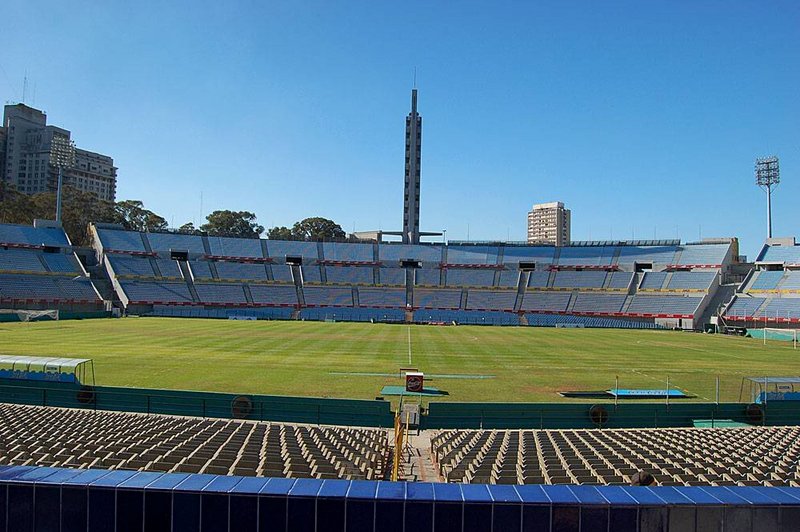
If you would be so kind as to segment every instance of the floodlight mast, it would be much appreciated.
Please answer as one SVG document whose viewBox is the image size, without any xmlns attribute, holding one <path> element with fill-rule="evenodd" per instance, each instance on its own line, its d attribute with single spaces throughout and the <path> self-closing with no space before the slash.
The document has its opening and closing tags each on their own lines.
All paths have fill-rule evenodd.
<svg viewBox="0 0 800 532">
<path fill-rule="evenodd" d="M 756 184 L 765 191 L 767 198 L 767 237 L 772 238 L 771 198 L 772 189 L 780 183 L 780 179 L 779 162 L 776 156 L 761 158 L 756 159 L 755 168 Z"/>
</svg>

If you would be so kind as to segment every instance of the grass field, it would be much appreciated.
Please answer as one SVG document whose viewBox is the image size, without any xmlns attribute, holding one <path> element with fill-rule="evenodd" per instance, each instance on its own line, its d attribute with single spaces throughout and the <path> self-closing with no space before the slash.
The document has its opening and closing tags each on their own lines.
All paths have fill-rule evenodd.
<svg viewBox="0 0 800 532">
<path fill-rule="evenodd" d="M 715 376 L 720 375 L 722 401 L 738 400 L 742 375 L 797 375 L 800 371 L 800 350 L 794 351 L 790 343 L 769 342 L 767 346 L 753 339 L 676 332 L 597 329 L 565 329 L 514 327 L 449 327 L 343 323 L 240 321 L 186 319 L 131 318 L 119 319 L 0 324 L 0 354 L 19 355 L 86 357 L 94 359 L 98 384 L 108 385 L 294 395 L 360 398 L 374 398 L 385 384 L 402 384 L 397 376 L 361 375 L 357 373 L 396 374 L 400 367 L 416 367 L 428 374 L 492 377 L 488 378 L 436 378 L 425 383 L 450 392 L 442 401 L 562 401 L 557 391 L 610 389 L 617 374 L 622 388 L 663 388 L 667 377 L 674 386 L 696 396 L 700 400 L 714 400 Z"/>
</svg>

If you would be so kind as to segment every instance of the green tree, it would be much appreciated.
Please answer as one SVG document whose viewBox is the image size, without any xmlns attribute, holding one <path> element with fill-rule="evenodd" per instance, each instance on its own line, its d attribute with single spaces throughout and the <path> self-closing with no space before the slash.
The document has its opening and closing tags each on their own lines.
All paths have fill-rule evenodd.
<svg viewBox="0 0 800 532">
<path fill-rule="evenodd" d="M 188 234 L 202 234 L 202 232 L 194 226 L 193 222 L 188 222 L 179 227 L 178 230 L 179 233 Z"/>
<path fill-rule="evenodd" d="M 295 240 L 295 237 L 290 228 L 283 226 L 277 226 L 272 228 L 267 231 L 267 238 L 273 240 Z"/>
<path fill-rule="evenodd" d="M 343 240 L 346 238 L 346 234 L 340 225 L 331 220 L 320 217 L 310 217 L 293 224 L 292 231 L 295 240 L 302 240 L 311 241 L 324 240 L 328 241 Z"/>
<path fill-rule="evenodd" d="M 166 220 L 162 217 L 149 210 L 145 209 L 142 202 L 138 200 L 126 200 L 116 203 L 114 209 L 114 222 L 119 223 L 129 230 L 145 232 L 166 229 L 168 225 Z"/>
<path fill-rule="evenodd" d="M 258 238 L 264 231 L 264 227 L 258 224 L 256 220 L 256 215 L 247 211 L 218 210 L 213 212 L 206 217 L 207 223 L 200 226 L 200 230 L 212 236 L 240 237 L 241 238 Z"/>
</svg>

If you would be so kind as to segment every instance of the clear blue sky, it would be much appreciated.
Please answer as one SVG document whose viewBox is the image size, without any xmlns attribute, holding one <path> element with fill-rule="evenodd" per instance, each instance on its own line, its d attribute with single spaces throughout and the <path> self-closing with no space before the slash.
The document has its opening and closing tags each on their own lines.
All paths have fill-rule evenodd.
<svg viewBox="0 0 800 532">
<path fill-rule="evenodd" d="M 422 230 L 447 230 L 448 239 L 524 239 L 526 214 L 533 203 L 561 200 L 573 211 L 573 239 L 740 237 L 743 252 L 754 255 L 765 234 L 765 195 L 754 186 L 753 161 L 756 156 L 778 154 L 784 180 L 774 196 L 775 234 L 800 236 L 800 219 L 796 205 L 800 190 L 800 1 L 780 1 L 442 2 L 301 2 L 180 2 L 181 6 L 163 7 L 161 2 L 46 2 L 35 0 L 4 0 L 0 5 L 0 100 L 21 101 L 24 75 L 29 76 L 27 102 L 46 111 L 52 123 L 70 129 L 79 146 L 113 156 L 119 169 L 119 199 L 139 199 L 174 225 L 201 220 L 200 193 L 205 214 L 215 209 L 252 210 L 264 226 L 285 225 L 314 214 L 332 218 L 348 231 L 401 226 L 404 123 L 415 66 L 423 118 Z"/>
</svg>

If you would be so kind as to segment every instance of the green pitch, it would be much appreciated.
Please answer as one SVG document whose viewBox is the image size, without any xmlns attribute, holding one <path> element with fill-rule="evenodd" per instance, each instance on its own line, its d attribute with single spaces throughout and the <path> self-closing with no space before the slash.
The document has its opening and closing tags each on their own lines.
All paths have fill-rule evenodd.
<svg viewBox="0 0 800 532">
<path fill-rule="evenodd" d="M 520 327 L 449 327 L 343 323 L 240 321 L 185 319 L 131 318 L 119 319 L 0 324 L 0 354 L 48 356 L 85 357 L 94 358 L 98 384 L 124 386 L 330 397 L 374 398 L 384 385 L 402 384 L 397 374 L 400 367 L 415 367 L 429 375 L 442 375 L 427 383 L 450 394 L 437 401 L 561 401 L 558 391 L 611 389 L 618 374 L 621 388 L 663 388 L 668 376 L 672 385 L 702 400 L 714 400 L 716 375 L 721 377 L 721 401 L 737 401 L 742 375 L 795 375 L 800 373 L 800 350 L 794 351 L 790 343 L 772 342 L 765 345 L 754 339 L 674 332 L 597 329 L 563 329 Z"/>
</svg>

